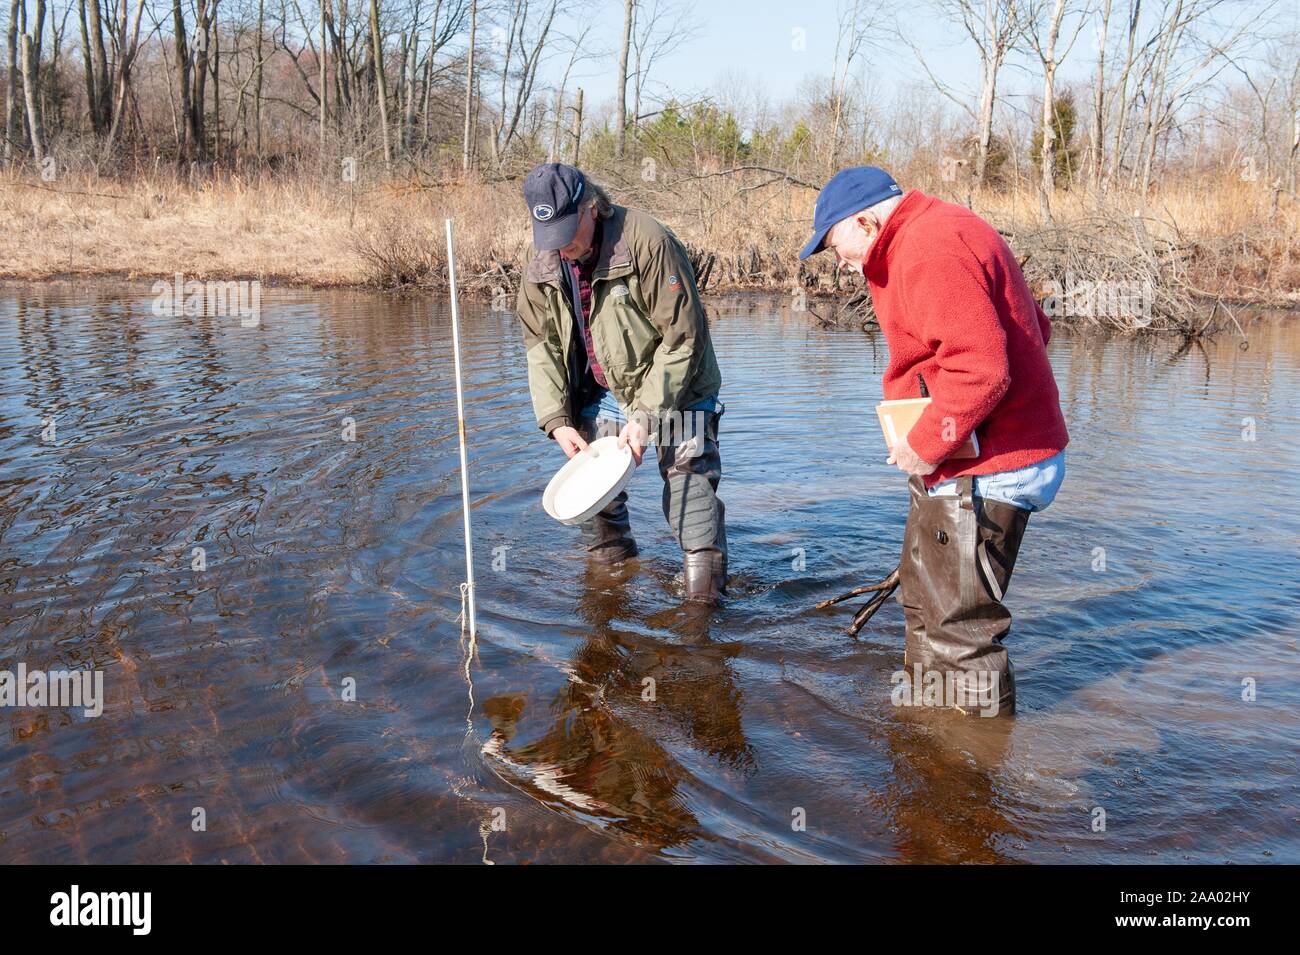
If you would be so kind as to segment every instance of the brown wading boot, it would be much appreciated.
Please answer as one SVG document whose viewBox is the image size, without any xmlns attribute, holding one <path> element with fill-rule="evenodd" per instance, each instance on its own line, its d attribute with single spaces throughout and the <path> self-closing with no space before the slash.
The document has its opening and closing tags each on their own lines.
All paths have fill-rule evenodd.
<svg viewBox="0 0 1300 955">
<path fill-rule="evenodd" d="M 954 674 L 965 683 L 956 687 L 957 709 L 966 714 L 1009 715 L 1015 711 L 1014 673 L 1003 640 L 1010 628 L 1011 614 L 1001 602 L 1008 586 L 1030 512 L 973 495 L 973 479 L 959 477 L 957 496 L 929 496 L 920 477 L 908 481 L 911 498 L 900 566 L 901 598 L 906 621 L 905 664 L 910 677 L 935 672 L 945 675 L 944 701 Z M 923 691 L 913 680 L 913 696 Z"/>
<path fill-rule="evenodd" d="M 684 556 L 684 575 L 685 594 L 687 600 L 711 603 L 719 603 L 726 579 L 726 559 L 724 553 L 714 550 L 688 552 Z"/>
</svg>

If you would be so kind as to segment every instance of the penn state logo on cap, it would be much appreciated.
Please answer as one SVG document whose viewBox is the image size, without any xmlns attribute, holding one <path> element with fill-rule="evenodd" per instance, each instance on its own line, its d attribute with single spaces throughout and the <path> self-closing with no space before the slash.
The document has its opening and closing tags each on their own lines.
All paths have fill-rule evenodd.
<svg viewBox="0 0 1300 955">
<path fill-rule="evenodd" d="M 526 176 L 523 189 L 525 201 L 531 214 L 535 247 L 541 252 L 562 249 L 573 240 L 578 227 L 586 177 L 575 166 L 559 163 L 546 163 L 537 166 Z"/>
</svg>

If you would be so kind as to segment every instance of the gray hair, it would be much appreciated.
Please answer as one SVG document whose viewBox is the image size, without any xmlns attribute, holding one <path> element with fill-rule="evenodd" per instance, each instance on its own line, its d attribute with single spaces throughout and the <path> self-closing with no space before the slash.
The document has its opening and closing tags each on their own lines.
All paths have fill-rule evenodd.
<svg viewBox="0 0 1300 955">
<path fill-rule="evenodd" d="M 877 218 L 882 226 L 892 212 L 903 201 L 904 195 L 895 195 L 884 200 L 869 207 L 869 211 L 873 213 Z"/>
<path fill-rule="evenodd" d="M 893 195 L 875 204 L 841 219 L 833 228 L 837 228 L 842 224 L 865 214 L 869 214 L 875 218 L 881 229 L 890 215 L 903 199 L 904 195 Z"/>
<path fill-rule="evenodd" d="M 586 197 L 582 202 L 582 208 L 587 208 L 593 205 L 597 208 L 597 214 L 600 219 L 609 219 L 613 214 L 613 204 L 606 190 L 601 186 L 588 178 L 585 182 Z"/>
<path fill-rule="evenodd" d="M 902 200 L 902 196 L 889 196 L 888 199 L 882 199 L 874 205 L 869 205 L 863 212 L 870 212 L 883 227 L 885 221 Z M 861 216 L 862 212 L 857 212 L 853 216 Z"/>
</svg>

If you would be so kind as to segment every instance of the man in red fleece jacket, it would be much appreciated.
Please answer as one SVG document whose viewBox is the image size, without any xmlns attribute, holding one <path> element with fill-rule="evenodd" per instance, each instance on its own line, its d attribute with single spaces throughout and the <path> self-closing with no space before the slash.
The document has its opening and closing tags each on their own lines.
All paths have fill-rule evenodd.
<svg viewBox="0 0 1300 955">
<path fill-rule="evenodd" d="M 882 380 L 885 400 L 930 396 L 931 402 L 912 429 L 891 449 L 888 461 L 908 474 L 911 500 L 899 573 L 906 624 L 905 665 L 911 665 L 912 692 L 930 703 L 932 686 L 962 712 L 1012 713 L 1015 705 L 1014 674 L 1003 642 L 1012 616 L 1002 603 L 1030 513 L 1049 505 L 1064 476 L 1064 451 L 1068 437 L 1046 348 L 1051 324 L 1030 290 L 1012 252 L 997 231 L 969 210 L 913 190 L 904 194 L 889 174 L 875 167 L 856 167 L 839 172 L 818 195 L 813 236 L 800 258 L 831 247 L 843 267 L 865 276 L 891 358 Z M 973 434 L 978 444 L 978 457 L 954 457 Z"/>
</svg>

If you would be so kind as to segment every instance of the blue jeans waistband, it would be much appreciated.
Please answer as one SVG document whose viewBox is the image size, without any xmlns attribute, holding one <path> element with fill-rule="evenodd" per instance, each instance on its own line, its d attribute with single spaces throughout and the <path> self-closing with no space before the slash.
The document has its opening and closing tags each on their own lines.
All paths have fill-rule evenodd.
<svg viewBox="0 0 1300 955">
<path fill-rule="evenodd" d="M 976 476 L 973 483 L 974 493 L 986 499 L 998 501 L 1033 512 L 1045 509 L 1052 503 L 1063 481 L 1065 474 L 1064 450 L 1038 463 L 1021 469 Z M 956 481 L 944 481 L 929 490 L 931 496 L 955 495 L 957 491 Z"/>
<path fill-rule="evenodd" d="M 581 412 L 581 418 L 601 418 L 615 421 L 621 425 L 627 423 L 627 414 L 608 389 L 601 389 L 600 396 L 594 399 Z M 685 410 L 714 412 L 723 407 L 716 396 L 710 396 L 689 406 Z"/>
</svg>

